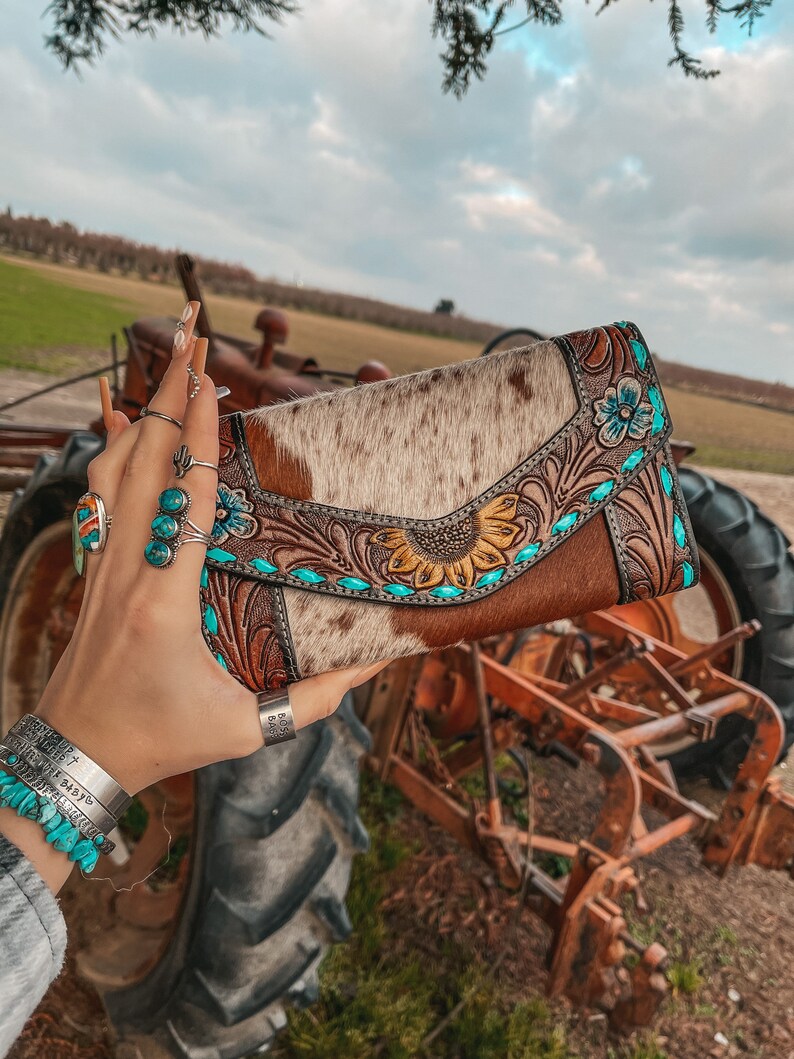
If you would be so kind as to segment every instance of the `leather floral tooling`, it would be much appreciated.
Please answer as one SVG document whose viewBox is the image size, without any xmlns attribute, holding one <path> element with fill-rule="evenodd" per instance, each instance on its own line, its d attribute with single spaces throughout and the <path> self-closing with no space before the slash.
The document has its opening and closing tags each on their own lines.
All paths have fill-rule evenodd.
<svg viewBox="0 0 794 1059">
<path fill-rule="evenodd" d="M 623 322 L 570 334 L 554 340 L 565 359 L 578 402 L 578 411 L 543 445 L 479 495 L 440 518 L 412 519 L 327 505 L 262 490 L 246 439 L 246 415 L 238 414 L 222 419 L 218 505 L 202 592 L 207 642 L 239 678 L 256 687 L 267 673 L 278 673 L 276 683 L 297 678 L 287 619 L 278 616 L 282 588 L 400 608 L 445 608 L 475 604 L 502 590 L 534 568 L 598 515 L 604 516 L 613 551 L 593 558 L 617 570 L 621 603 L 688 586 L 697 582 L 697 556 L 668 443 L 671 425 L 648 346 L 634 324 Z M 528 603 L 522 624 L 533 624 L 532 606 Z M 559 617 L 569 613 L 561 588 Z M 488 363 L 482 363 L 482 385 L 488 385 Z M 246 659 L 255 641 L 258 662 Z M 436 384 L 443 396 L 443 368 Z"/>
</svg>

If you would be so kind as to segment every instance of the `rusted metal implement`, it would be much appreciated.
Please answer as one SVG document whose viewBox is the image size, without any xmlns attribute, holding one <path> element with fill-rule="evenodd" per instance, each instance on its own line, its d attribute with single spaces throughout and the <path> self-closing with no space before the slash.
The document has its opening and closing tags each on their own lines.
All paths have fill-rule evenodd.
<svg viewBox="0 0 794 1059">
<path fill-rule="evenodd" d="M 689 654 L 636 628 L 619 611 L 590 613 L 570 622 L 394 664 L 375 682 L 362 717 L 375 738 L 368 767 L 400 789 L 419 808 L 487 862 L 504 885 L 517 888 L 528 869 L 530 905 L 552 929 L 548 989 L 577 1003 L 605 1007 L 618 1030 L 648 1023 L 666 991 L 665 950 L 658 944 L 640 946 L 628 931 L 620 899 L 638 887 L 637 861 L 686 833 L 699 844 L 706 865 L 719 876 L 733 864 L 755 864 L 794 873 L 794 801 L 769 774 L 783 747 L 784 727 L 777 707 L 762 693 L 715 668 L 713 661 L 757 630 L 747 623 Z M 509 817 L 500 797 L 495 757 L 522 745 L 590 766 L 600 774 L 603 795 L 593 831 L 576 843 L 533 832 Z M 730 714 L 742 716 L 755 728 L 748 751 L 718 814 L 681 795 L 669 763 L 657 755 L 681 737 L 702 742 L 713 737 L 718 721 Z M 564 878 L 554 878 L 535 862 L 542 853 L 569 859 L 571 869 Z M 487 799 L 474 799 L 460 786 L 463 777 L 482 768 Z M 639 957 L 630 972 L 621 964 L 628 951 Z"/>
</svg>

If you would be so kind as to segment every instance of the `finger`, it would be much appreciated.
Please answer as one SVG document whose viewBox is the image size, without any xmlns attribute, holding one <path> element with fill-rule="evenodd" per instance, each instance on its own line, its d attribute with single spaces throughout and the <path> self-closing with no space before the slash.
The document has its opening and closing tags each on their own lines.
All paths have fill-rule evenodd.
<svg viewBox="0 0 794 1059">
<path fill-rule="evenodd" d="M 118 482 L 132 443 L 129 435 L 130 423 L 126 415 L 113 409 L 107 377 L 99 377 L 99 389 L 103 420 L 107 432 L 104 450 L 88 465 L 88 490 L 101 498 L 107 518 L 112 518 Z M 104 551 L 96 552 L 86 549 L 86 576 L 90 584 L 99 567 Z M 90 532 L 91 518 L 85 526 Z M 95 517 L 94 526 L 99 529 L 99 523 Z M 84 535 L 81 524 L 81 540 Z"/>
<path fill-rule="evenodd" d="M 179 443 L 180 429 L 168 420 L 149 415 L 136 424 L 134 441 L 125 464 L 114 515 L 114 532 L 108 546 L 108 554 L 122 553 L 136 557 L 132 566 L 136 569 L 149 534 L 149 526 L 156 504 L 156 498 L 168 476 L 173 454 Z M 149 403 L 148 409 L 168 416 L 179 423 L 183 422 L 186 399 L 187 364 L 196 344 L 191 336 L 200 303 L 190 302 L 183 314 L 184 328 L 177 331 L 173 357 L 156 394 Z"/>
<path fill-rule="evenodd" d="M 155 539 L 147 543 L 144 554 L 150 577 L 156 579 L 147 590 L 164 592 L 169 598 L 187 598 L 195 600 L 208 545 L 191 539 L 198 531 L 208 534 L 212 531 L 216 510 L 219 447 L 218 438 L 218 404 L 213 385 L 208 376 L 202 376 L 201 387 L 195 398 L 188 402 L 183 429 L 179 442 L 180 450 L 184 447 L 186 457 L 212 466 L 192 465 L 180 479 L 172 472 L 159 492 L 179 490 L 188 495 L 190 502 L 186 522 L 179 528 L 179 512 L 169 516 L 167 504 L 160 508 L 152 526 L 152 535 Z M 199 369 L 204 355 L 198 347 L 194 355 L 194 366 Z M 174 554 L 173 565 L 164 571 L 156 568 L 169 563 Z"/>
<path fill-rule="evenodd" d="M 345 694 L 350 690 L 366 682 L 388 665 L 394 659 L 388 659 L 365 666 L 352 667 L 322 674 L 299 681 L 290 687 L 290 699 L 296 728 L 301 728 L 329 716 L 335 711 Z"/>
</svg>

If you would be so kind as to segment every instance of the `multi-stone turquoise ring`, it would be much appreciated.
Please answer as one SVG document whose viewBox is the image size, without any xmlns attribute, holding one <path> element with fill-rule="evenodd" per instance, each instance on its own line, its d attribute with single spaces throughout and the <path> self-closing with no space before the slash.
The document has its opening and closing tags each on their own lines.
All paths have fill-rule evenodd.
<svg viewBox="0 0 794 1059">
<path fill-rule="evenodd" d="M 108 514 L 101 496 L 93 492 L 86 492 L 78 501 L 72 518 L 72 549 L 74 566 L 78 574 L 82 576 L 85 570 L 86 553 L 100 553 L 105 548 L 113 516 Z"/>
<path fill-rule="evenodd" d="M 144 556 L 147 562 L 155 568 L 164 569 L 172 565 L 181 546 L 187 543 L 200 543 L 206 548 L 212 543 L 210 534 L 202 530 L 188 518 L 191 502 L 190 493 L 175 486 L 163 491 L 158 498 L 158 510 L 151 524 L 151 538 L 144 550 Z"/>
</svg>

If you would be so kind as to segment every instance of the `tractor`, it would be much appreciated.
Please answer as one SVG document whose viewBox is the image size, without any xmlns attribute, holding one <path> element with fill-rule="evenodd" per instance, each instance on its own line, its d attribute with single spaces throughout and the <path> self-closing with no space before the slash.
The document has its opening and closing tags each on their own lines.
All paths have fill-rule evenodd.
<svg viewBox="0 0 794 1059">
<path fill-rule="evenodd" d="M 351 932 L 345 901 L 353 856 L 369 843 L 358 813 L 359 770 L 366 767 L 490 865 L 493 875 L 551 928 L 546 989 L 577 1004 L 602 1008 L 617 1031 L 649 1024 L 666 992 L 665 949 L 636 941 L 627 925 L 624 900 L 640 886 L 639 860 L 684 834 L 693 838 L 714 875 L 750 863 L 794 873 L 794 800 L 769 773 L 794 739 L 794 561 L 782 531 L 742 493 L 683 463 L 678 469 L 701 557 L 701 585 L 683 594 L 626 605 L 415 658 L 397 661 L 293 743 L 170 779 L 141 793 L 117 830 L 117 848 L 107 860 L 110 883 L 83 887 L 80 900 L 92 902 L 102 928 L 76 937 L 78 970 L 97 987 L 119 1039 L 143 1055 L 228 1059 L 267 1051 L 285 1022 L 288 1006 L 310 1006 L 319 996 L 318 970 L 326 950 Z M 0 488 L 12 494 L 0 541 L 0 719 L 4 729 L 33 709 L 74 628 L 84 586 L 71 565 L 70 520 L 91 460 L 104 446 L 101 419 L 80 430 L 0 421 Z M 220 404 L 225 413 L 389 377 L 389 369 L 372 360 L 352 374 L 330 370 L 285 348 L 289 328 L 283 312 L 264 308 L 254 321 L 262 339 L 254 343 L 213 330 L 192 261 L 183 255 L 176 262 L 187 296 L 203 303 L 197 331 L 210 340 L 207 372 L 232 391 Z M 520 808 L 532 785 L 532 759 L 553 754 L 574 768 L 594 769 L 601 795 L 585 837 L 544 834 Z M 175 320 L 146 317 L 125 328 L 127 355 L 122 363 L 113 340 L 114 404 L 134 420 L 151 397 L 169 361 Z M 722 794 L 710 809 L 680 793 L 679 778 L 705 774 Z M 535 341 L 544 336 L 523 328 L 497 335 L 484 351 Z M 692 453 L 692 445 L 673 444 L 677 463 Z M 552 874 L 543 867 L 549 856 L 566 869 Z M 505 784 L 501 768 L 506 760 L 516 782 Z M 170 870 L 157 871 L 168 846 Z M 467 779 L 481 776 L 476 795 Z"/>
</svg>

